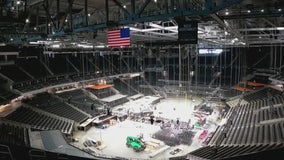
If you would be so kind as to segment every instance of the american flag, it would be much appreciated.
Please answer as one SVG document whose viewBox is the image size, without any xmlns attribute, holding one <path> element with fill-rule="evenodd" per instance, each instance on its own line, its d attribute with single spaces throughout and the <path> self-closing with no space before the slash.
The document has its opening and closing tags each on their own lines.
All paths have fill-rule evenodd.
<svg viewBox="0 0 284 160">
<path fill-rule="evenodd" d="M 130 46 L 130 29 L 128 28 L 121 28 L 123 29 L 119 29 L 111 30 L 107 31 L 108 37 L 108 47 L 113 48 L 119 48 L 123 46 L 124 47 Z"/>
</svg>

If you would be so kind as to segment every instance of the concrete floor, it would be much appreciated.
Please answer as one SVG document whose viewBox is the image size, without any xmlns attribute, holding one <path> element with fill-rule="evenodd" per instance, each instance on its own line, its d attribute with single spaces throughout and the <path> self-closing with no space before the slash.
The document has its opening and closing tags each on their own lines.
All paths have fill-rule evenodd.
<svg viewBox="0 0 284 160">
<path fill-rule="evenodd" d="M 174 156 L 177 156 L 185 155 L 190 152 L 201 147 L 201 143 L 202 141 L 197 138 L 202 133 L 203 129 L 198 129 L 196 128 L 192 131 L 196 132 L 195 136 L 191 145 L 182 145 L 171 147 L 159 154 L 151 158 L 149 156 L 166 145 L 161 141 L 152 139 L 151 136 L 161 128 L 157 125 L 152 125 L 144 123 L 131 121 L 132 120 L 125 120 L 109 127 L 105 129 L 100 129 L 93 127 L 86 132 L 80 131 L 74 133 L 74 138 L 76 138 L 80 141 L 72 144 L 80 148 L 85 148 L 82 143 L 87 139 L 91 138 L 96 141 L 101 140 L 106 147 L 101 150 L 93 149 L 96 153 L 100 155 L 104 155 L 116 157 L 123 157 L 129 159 L 168 159 L 169 157 L 173 157 L 169 152 L 177 148 L 183 149 L 183 150 Z M 198 120 L 192 115 L 193 107 L 202 101 L 196 97 L 194 101 L 186 99 L 181 99 L 167 98 L 169 99 L 164 99 L 156 105 L 156 110 L 154 110 L 154 115 L 161 117 L 175 120 L 179 117 L 180 121 L 188 122 L 189 117 L 191 120 L 191 124 L 195 123 Z M 147 148 L 143 151 L 138 153 L 134 151 L 126 146 L 126 136 L 137 136 L 143 134 L 144 138 L 144 141 L 151 141 L 160 142 L 160 147 L 156 149 L 149 149 Z M 216 111 L 206 119 L 210 119 L 210 123 L 209 128 L 207 128 L 210 132 L 215 130 L 217 126 L 215 122 L 218 115 Z M 136 102 L 132 102 L 118 107 L 132 108 L 142 107 L 138 105 L 132 105 Z"/>
</svg>

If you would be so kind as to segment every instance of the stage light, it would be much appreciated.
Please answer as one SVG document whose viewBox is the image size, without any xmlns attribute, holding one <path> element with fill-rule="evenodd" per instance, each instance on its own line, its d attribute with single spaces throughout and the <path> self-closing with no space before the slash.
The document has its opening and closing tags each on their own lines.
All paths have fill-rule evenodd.
<svg viewBox="0 0 284 160">
<path fill-rule="evenodd" d="M 28 18 L 24 21 L 27 23 L 31 22 L 30 21 Z"/>
<path fill-rule="evenodd" d="M 251 13 L 251 10 L 248 10 L 247 13 Z"/>
<path fill-rule="evenodd" d="M 229 15 L 229 11 L 227 10 L 225 13 L 225 15 Z"/>
<path fill-rule="evenodd" d="M 264 9 L 261 9 L 261 12 L 264 12 Z"/>
<path fill-rule="evenodd" d="M 278 11 L 281 12 L 282 10 L 283 9 L 279 8 Z"/>
<path fill-rule="evenodd" d="M 88 13 L 88 17 L 92 16 L 90 15 L 92 14 Z"/>
</svg>

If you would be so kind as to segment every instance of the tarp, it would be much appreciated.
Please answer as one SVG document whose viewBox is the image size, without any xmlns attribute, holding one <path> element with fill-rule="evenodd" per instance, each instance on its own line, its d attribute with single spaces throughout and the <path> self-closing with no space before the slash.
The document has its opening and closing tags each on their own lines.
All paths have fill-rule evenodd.
<svg viewBox="0 0 284 160">
<path fill-rule="evenodd" d="M 96 89 L 94 90 L 99 90 L 112 87 L 114 85 L 108 84 L 99 84 L 97 85 L 88 85 L 87 88 Z"/>
</svg>

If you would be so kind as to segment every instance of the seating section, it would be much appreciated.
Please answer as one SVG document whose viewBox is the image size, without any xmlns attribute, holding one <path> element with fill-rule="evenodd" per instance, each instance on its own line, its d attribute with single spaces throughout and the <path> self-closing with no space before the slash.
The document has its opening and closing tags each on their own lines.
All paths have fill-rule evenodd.
<svg viewBox="0 0 284 160">
<path fill-rule="evenodd" d="M 269 144 L 263 145 L 265 144 L 261 144 L 257 145 L 252 145 L 246 146 L 242 145 L 232 146 L 208 146 L 200 148 L 190 153 L 186 158 L 191 160 L 192 159 L 231 159 L 232 157 L 244 155 L 248 156 L 250 154 L 254 154 L 258 152 L 276 149 L 280 149 L 284 147 L 283 146 L 282 144 Z M 259 157 L 257 159 L 262 159 L 265 157 Z M 255 155 L 254 158 L 255 160 Z M 241 159 L 243 158 L 238 158 Z"/>
<path fill-rule="evenodd" d="M 245 95 L 244 95 L 243 99 L 247 101 L 248 102 L 255 101 L 259 99 L 263 99 L 267 98 L 269 94 L 272 95 L 276 96 L 277 95 L 281 95 L 281 92 L 272 88 L 268 87 L 264 88 L 263 88 L 255 92 L 249 93 Z"/>
<path fill-rule="evenodd" d="M 22 59 L 17 59 L 17 62 L 16 63 L 26 71 L 34 77 L 36 78 L 49 76 L 50 75 L 46 69 L 41 63 L 38 59 L 34 58 L 30 58 L 26 59 L 27 58 L 20 58 Z"/>
<path fill-rule="evenodd" d="M 76 122 L 80 123 L 84 121 L 89 118 L 88 115 L 74 108 L 67 104 L 63 101 L 56 98 L 50 95 L 46 94 L 40 94 L 42 95 L 38 95 L 31 100 L 32 101 L 26 102 L 28 103 L 35 107 L 47 112 L 63 117 L 67 118 Z"/>
<path fill-rule="evenodd" d="M 19 82 L 24 81 L 31 79 L 30 77 L 21 70 L 15 65 L 9 65 L 7 66 L 1 66 L 0 71 L 3 74 L 15 82 Z"/>
<path fill-rule="evenodd" d="M 84 92 L 80 89 L 74 89 L 76 90 L 67 91 L 56 94 L 62 98 L 66 99 L 70 99 L 75 98 L 79 96 L 84 95 Z"/>
<path fill-rule="evenodd" d="M 19 126 L 2 123 L 0 123 L 0 143 L 3 144 L 10 144 L 17 145 L 28 146 L 30 145 L 29 138 L 29 132 L 27 128 L 21 127 Z"/>
<path fill-rule="evenodd" d="M 93 116 L 96 116 L 100 114 L 101 113 L 100 109 L 100 107 L 101 109 L 103 104 L 97 100 L 95 100 L 86 95 L 82 90 L 78 89 L 75 90 L 64 92 L 57 94 L 59 96 L 62 98 L 63 98 L 69 103 L 77 107 L 81 110 Z"/>
<path fill-rule="evenodd" d="M 21 123 L 24 123 L 29 125 L 33 128 L 43 130 L 59 130 L 64 133 L 70 134 L 73 128 L 73 126 L 74 122 L 70 120 L 70 121 L 65 120 L 53 117 L 46 114 L 40 113 L 35 111 L 30 108 L 25 107 L 21 107 L 17 109 L 17 110 L 5 117 L 6 119 L 14 121 Z"/>
<path fill-rule="evenodd" d="M 87 90 L 94 94 L 96 96 L 101 99 L 104 98 L 111 96 L 115 94 L 116 93 L 112 91 L 111 88 L 97 89 L 95 89 L 87 88 Z"/>
<path fill-rule="evenodd" d="M 280 143 L 284 141 L 284 120 L 283 122 L 284 114 L 284 107 L 283 103 L 284 101 L 284 97 L 277 92 L 272 92 L 272 97 L 264 99 L 260 99 L 252 101 L 250 103 L 234 107 L 232 107 L 229 111 L 230 116 L 229 116 L 227 124 L 219 128 L 216 132 L 209 144 L 210 145 L 215 145 L 217 144 L 222 146 L 239 145 L 262 144 L 269 144 Z M 263 90 L 259 90 L 260 93 L 255 92 L 253 97 L 261 97 L 265 94 Z"/>
</svg>

